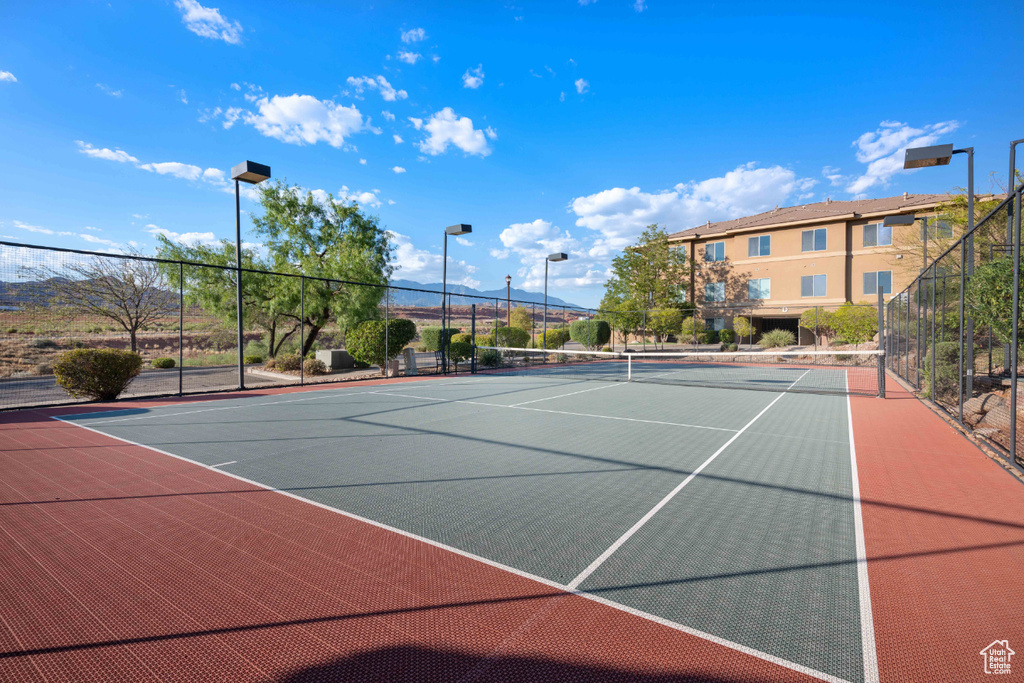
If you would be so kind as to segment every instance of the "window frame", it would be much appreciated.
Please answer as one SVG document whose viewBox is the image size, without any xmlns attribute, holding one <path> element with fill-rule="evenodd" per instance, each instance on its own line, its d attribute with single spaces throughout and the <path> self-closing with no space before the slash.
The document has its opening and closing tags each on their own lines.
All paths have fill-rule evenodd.
<svg viewBox="0 0 1024 683">
<path fill-rule="evenodd" d="M 815 228 L 813 229 L 805 230 L 801 231 L 801 253 L 823 252 L 828 250 L 828 237 L 827 228 Z M 816 248 L 817 242 L 817 235 L 820 231 L 824 236 L 822 248 Z M 805 235 L 811 234 L 811 248 L 807 250 L 805 243 Z"/>
<path fill-rule="evenodd" d="M 771 298 L 771 278 L 751 278 L 747 280 L 748 288 L 748 300 L 767 300 Z M 757 294 L 766 294 L 763 296 L 752 296 L 753 291 L 750 287 L 755 283 L 757 283 Z M 765 289 L 765 282 L 767 286 Z"/>
<path fill-rule="evenodd" d="M 882 271 L 865 271 L 862 276 L 863 284 L 863 294 L 868 295 L 877 296 L 877 291 L 879 276 L 884 273 L 888 275 L 888 289 L 883 285 L 883 295 L 892 295 L 892 270 L 884 270 Z M 867 285 L 869 275 L 874 278 L 874 287 L 870 288 Z"/>
<path fill-rule="evenodd" d="M 809 275 L 801 275 L 801 298 L 822 298 L 827 296 L 827 274 L 813 274 Z M 822 293 L 818 294 L 814 294 L 815 288 L 815 283 L 818 278 L 822 278 L 823 286 Z M 811 278 L 811 294 L 804 294 L 804 280 L 807 278 Z"/>
<path fill-rule="evenodd" d="M 705 282 L 705 303 L 724 303 L 725 299 L 725 282 Z M 709 288 L 713 287 L 716 288 L 716 298 L 709 298 Z M 721 298 L 717 298 L 718 294 L 717 293 L 719 289 Z"/>
<path fill-rule="evenodd" d="M 761 235 L 748 237 L 748 258 L 755 258 L 771 256 L 771 237 L 770 233 L 765 235 Z M 756 242 L 757 247 L 756 250 L 757 253 L 752 254 L 750 253 Z M 765 244 L 767 244 L 767 250 L 763 249 Z"/>
<path fill-rule="evenodd" d="M 719 331 L 725 328 L 725 317 L 711 317 L 704 319 L 705 329 L 710 329 L 715 331 Z"/>
<path fill-rule="evenodd" d="M 888 246 L 892 246 L 893 237 L 892 230 L 892 226 L 886 226 L 882 223 L 872 223 L 863 225 L 862 234 L 862 248 L 870 248 Z M 867 235 L 870 227 L 874 232 L 873 243 L 869 244 Z M 887 242 L 882 242 L 883 235 L 887 235 Z"/>
<path fill-rule="evenodd" d="M 719 241 L 705 243 L 704 248 L 704 262 L 717 263 L 725 260 L 725 243 L 724 239 Z M 721 258 L 708 258 L 709 248 L 713 247 L 717 247 L 720 245 L 721 249 Z"/>
</svg>

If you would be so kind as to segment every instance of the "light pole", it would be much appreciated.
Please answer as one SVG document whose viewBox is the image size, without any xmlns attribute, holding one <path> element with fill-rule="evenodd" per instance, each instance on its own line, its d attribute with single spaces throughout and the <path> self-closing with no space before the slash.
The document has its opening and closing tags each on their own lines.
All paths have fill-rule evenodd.
<svg viewBox="0 0 1024 683">
<path fill-rule="evenodd" d="M 506 326 L 510 328 L 510 284 L 512 279 L 510 275 L 506 275 L 505 279 L 506 285 L 507 302 L 506 307 Z"/>
<path fill-rule="evenodd" d="M 442 373 L 447 374 L 448 340 L 447 320 L 446 316 L 448 313 L 447 304 L 446 281 L 447 253 L 447 238 L 449 235 L 458 236 L 471 233 L 472 229 L 471 225 L 465 224 L 458 224 L 446 227 L 444 235 L 443 260 L 442 295 L 441 338 L 442 366 Z"/>
<path fill-rule="evenodd" d="M 892 227 L 912 225 L 919 219 L 912 214 L 898 214 L 884 217 L 882 225 L 886 227 Z M 920 217 L 922 224 L 923 248 L 923 260 L 921 272 L 928 268 L 928 236 L 927 232 L 928 228 L 928 217 Z"/>
<path fill-rule="evenodd" d="M 548 262 L 560 262 L 568 259 L 568 255 L 564 253 L 555 253 L 547 256 L 545 260 L 545 274 L 544 297 L 544 310 L 543 333 L 543 348 L 546 349 L 548 341 L 546 337 L 547 309 L 547 296 L 548 274 Z"/>
<path fill-rule="evenodd" d="M 244 389 L 244 347 L 243 324 L 242 284 L 242 249 L 240 219 L 240 182 L 252 184 L 257 184 L 271 177 L 271 170 L 269 166 L 250 161 L 246 161 L 232 168 L 232 178 L 235 182 L 236 234 L 236 307 L 238 358 L 238 389 Z"/>
<path fill-rule="evenodd" d="M 967 231 L 961 241 L 960 303 L 959 308 L 961 327 L 961 338 L 959 347 L 959 384 L 958 413 L 959 421 L 963 423 L 963 405 L 964 393 L 973 394 L 973 320 L 965 316 L 964 299 L 967 276 L 973 274 L 974 186 L 974 147 L 954 149 L 952 144 L 905 149 L 904 169 L 911 169 L 949 164 L 953 154 L 966 154 L 968 158 L 968 220 Z M 964 334 L 969 348 L 969 357 L 964 359 Z M 965 361 L 970 365 L 965 367 Z"/>
</svg>

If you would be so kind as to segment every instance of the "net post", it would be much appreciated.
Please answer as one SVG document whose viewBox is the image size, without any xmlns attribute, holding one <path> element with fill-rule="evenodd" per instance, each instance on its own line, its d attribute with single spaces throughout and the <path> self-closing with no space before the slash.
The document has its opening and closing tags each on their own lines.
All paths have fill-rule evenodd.
<svg viewBox="0 0 1024 683">
<path fill-rule="evenodd" d="M 627 360 L 627 381 L 632 381 L 632 354 L 626 354 Z"/>
<path fill-rule="evenodd" d="M 184 287 L 184 263 L 179 261 L 179 354 L 178 365 L 179 369 L 178 376 L 178 396 L 183 395 L 183 335 L 184 313 L 184 299 L 183 295 Z"/>
<path fill-rule="evenodd" d="M 303 352 L 304 342 L 304 299 L 305 281 L 304 276 L 300 276 L 300 331 L 299 344 L 300 386 L 304 385 L 304 356 Z"/>
<path fill-rule="evenodd" d="M 932 309 L 931 314 L 931 346 L 930 353 L 931 385 L 929 389 L 929 398 L 933 405 L 937 405 L 935 398 L 935 390 L 936 378 L 935 374 L 936 334 L 936 313 L 937 295 L 936 288 L 937 264 L 933 262 L 931 268 L 931 305 Z"/>
<path fill-rule="evenodd" d="M 385 378 L 389 377 L 390 361 L 389 330 L 390 324 L 389 310 L 390 290 L 389 286 L 385 286 L 385 338 L 384 359 L 385 365 L 384 374 Z"/>
<path fill-rule="evenodd" d="M 1020 255 L 1021 203 L 1022 192 L 1018 191 L 1015 198 L 1010 204 L 1010 210 L 1013 211 L 1013 201 L 1017 204 L 1015 215 L 1016 232 L 1013 236 L 1013 288 L 1012 323 L 1010 353 L 1010 433 L 1009 450 L 1012 460 L 1018 467 L 1022 464 L 1017 454 L 1017 395 L 1018 373 L 1017 365 L 1018 359 L 1019 324 L 1020 306 Z M 1004 366 L 1006 361 L 1004 357 Z"/>
<path fill-rule="evenodd" d="M 878 381 L 878 396 L 885 399 L 885 361 L 884 357 L 885 327 L 884 302 L 883 288 L 878 285 L 877 292 L 878 320 L 879 339 L 878 348 L 882 352 L 878 357 L 877 361 Z"/>
<path fill-rule="evenodd" d="M 471 305 L 471 333 L 472 343 L 471 366 L 471 374 L 476 374 L 477 370 L 476 363 L 476 345 L 475 341 L 476 333 L 476 305 L 475 303 Z"/>
</svg>

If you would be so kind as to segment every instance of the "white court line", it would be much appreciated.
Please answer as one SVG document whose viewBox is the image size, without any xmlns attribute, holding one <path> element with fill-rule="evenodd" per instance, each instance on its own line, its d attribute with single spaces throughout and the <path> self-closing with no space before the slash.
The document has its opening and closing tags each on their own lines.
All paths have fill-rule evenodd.
<svg viewBox="0 0 1024 683">
<path fill-rule="evenodd" d="M 120 437 L 114 436 L 77 422 L 64 420 L 59 416 L 49 416 L 54 420 L 64 422 L 118 441 L 150 450 L 206 469 L 210 469 L 222 475 L 293 499 L 342 516 L 418 541 L 521 577 L 639 617 L 748 655 L 830 683 L 851 683 L 843 679 L 750 647 L 671 621 L 587 592 L 573 590 L 562 584 L 437 541 L 343 510 L 301 496 L 288 491 L 281 490 L 227 471 L 214 469 L 210 466 L 176 454 Z"/>
<path fill-rule="evenodd" d="M 217 468 L 237 463 L 237 461 L 230 461 L 226 462 L 213 465 L 209 466 L 212 468 Z"/>
<path fill-rule="evenodd" d="M 442 398 L 399 394 L 387 392 L 370 392 L 383 395 L 438 402 L 456 403 L 539 412 L 573 416 L 593 418 L 680 427 L 684 427 L 716 431 L 722 431 L 734 433 L 738 430 L 727 428 L 722 428 L 699 425 L 614 416 L 582 413 L 526 407 L 521 407 L 514 405 L 497 404 L 467 400 L 446 399 Z"/>
<path fill-rule="evenodd" d="M 513 408 L 533 403 L 561 398 L 598 390 L 610 388 L 614 386 L 618 386 L 621 384 L 610 384 L 564 394 L 532 400 L 515 404 L 508 406 Z"/>
<path fill-rule="evenodd" d="M 861 630 L 864 677 L 865 683 L 879 683 L 879 673 L 870 594 L 868 570 L 866 555 L 866 547 L 855 445 L 852 415 L 852 400 L 849 394 L 849 379 L 846 372 L 847 408 L 854 514 Z"/>
<path fill-rule="evenodd" d="M 572 581 L 567 585 L 571 589 L 575 589 L 613 554 L 633 535 L 686 486 L 695 478 L 745 431 L 786 394 L 782 393 L 774 399 L 750 421 L 698 467 L 682 482 L 677 486 L 597 558 Z"/>
<path fill-rule="evenodd" d="M 787 387 L 787 391 L 799 382 L 805 376 L 812 370 L 809 367 L 804 373 L 799 376 L 796 380 Z M 847 389 L 848 392 L 848 386 Z"/>
</svg>

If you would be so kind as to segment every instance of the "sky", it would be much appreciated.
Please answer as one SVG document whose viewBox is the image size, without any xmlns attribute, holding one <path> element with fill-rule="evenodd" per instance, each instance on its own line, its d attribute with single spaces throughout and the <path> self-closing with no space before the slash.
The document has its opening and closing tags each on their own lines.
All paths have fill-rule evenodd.
<svg viewBox="0 0 1024 683">
<path fill-rule="evenodd" d="M 394 234 L 396 278 L 440 282 L 444 226 L 469 222 L 474 232 L 449 242 L 448 280 L 483 289 L 501 288 L 508 273 L 518 289 L 542 291 L 545 254 L 566 251 L 570 260 L 551 264 L 549 292 L 579 305 L 597 305 L 613 258 L 652 222 L 674 232 L 705 223 L 808 202 L 950 191 L 966 185 L 966 161 L 959 155 L 948 167 L 902 171 L 903 148 L 948 142 L 976 148 L 976 190 L 1001 192 L 1008 179 L 1008 141 L 1024 137 L 1024 89 L 1018 66 L 1024 62 L 1024 3 L 842 3 L 688 2 L 661 0 L 547 0 L 535 2 L 331 2 L 247 3 L 217 0 L 115 0 L 110 2 L 0 3 L 0 240 L 83 249 L 153 252 L 157 233 L 188 244 L 234 237 L 232 166 L 247 159 L 271 166 L 273 177 L 315 193 L 355 201 Z M 259 244 L 247 215 L 261 210 L 247 186 L 241 203 L 246 241 Z"/>
</svg>

